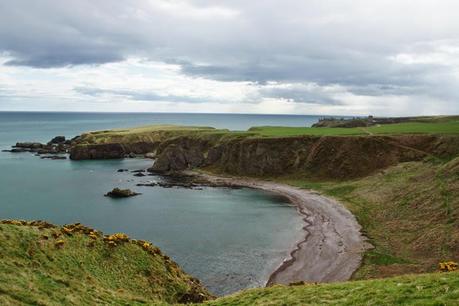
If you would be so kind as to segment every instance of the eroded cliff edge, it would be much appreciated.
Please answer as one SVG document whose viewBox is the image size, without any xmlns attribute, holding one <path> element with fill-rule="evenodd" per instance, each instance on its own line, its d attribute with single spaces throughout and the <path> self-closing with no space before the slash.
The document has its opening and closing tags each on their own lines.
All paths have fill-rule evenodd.
<svg viewBox="0 0 459 306">
<path fill-rule="evenodd" d="M 149 153 L 157 159 L 150 171 L 164 173 L 196 168 L 209 168 L 216 172 L 245 176 L 268 177 L 292 174 L 318 178 L 336 179 L 336 180 L 362 177 L 402 162 L 417 161 L 427 158 L 435 158 L 446 159 L 459 154 L 459 136 L 423 135 L 379 136 L 310 136 L 271 138 L 245 136 L 229 137 L 222 134 L 209 136 L 183 135 L 147 142 L 87 144 L 77 144 L 71 147 L 70 157 L 75 160 L 113 158 L 121 158 L 130 153 L 143 154 Z"/>
</svg>

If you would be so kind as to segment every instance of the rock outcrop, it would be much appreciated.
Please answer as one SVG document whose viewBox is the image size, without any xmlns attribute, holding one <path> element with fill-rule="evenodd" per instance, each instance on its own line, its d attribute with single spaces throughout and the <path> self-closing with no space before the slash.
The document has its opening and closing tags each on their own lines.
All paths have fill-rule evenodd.
<svg viewBox="0 0 459 306">
<path fill-rule="evenodd" d="M 36 155 L 47 154 L 63 154 L 68 153 L 72 142 L 71 140 L 66 140 L 64 136 L 56 136 L 52 140 L 45 144 L 37 142 L 17 142 L 11 150 L 6 150 L 4 151 L 14 153 L 27 152 L 36 153 Z"/>
<path fill-rule="evenodd" d="M 65 143 L 66 141 L 66 140 L 65 136 L 57 136 L 55 137 L 48 142 L 48 144 L 58 144 Z"/>
</svg>

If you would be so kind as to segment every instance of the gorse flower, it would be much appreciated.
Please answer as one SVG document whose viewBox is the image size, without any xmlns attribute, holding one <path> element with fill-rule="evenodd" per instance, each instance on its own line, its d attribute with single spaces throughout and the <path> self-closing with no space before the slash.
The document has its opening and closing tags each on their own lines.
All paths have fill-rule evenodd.
<svg viewBox="0 0 459 306">
<path fill-rule="evenodd" d="M 458 267 L 458 263 L 457 262 L 449 261 L 447 262 L 440 262 L 439 265 L 439 270 L 443 272 L 447 272 L 456 271 Z"/>
</svg>

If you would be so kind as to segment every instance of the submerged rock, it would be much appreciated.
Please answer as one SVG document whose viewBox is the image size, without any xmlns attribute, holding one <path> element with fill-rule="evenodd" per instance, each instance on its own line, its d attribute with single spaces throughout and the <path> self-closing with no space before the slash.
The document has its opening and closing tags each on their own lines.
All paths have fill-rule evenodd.
<svg viewBox="0 0 459 306">
<path fill-rule="evenodd" d="M 140 193 L 138 193 L 134 192 L 129 189 L 125 189 L 115 188 L 113 190 L 104 195 L 105 196 L 115 198 L 123 198 L 135 196 L 140 195 Z"/>
<path fill-rule="evenodd" d="M 130 153 L 125 155 L 126 158 L 136 158 L 137 156 L 135 153 L 131 152 Z"/>
<path fill-rule="evenodd" d="M 158 186 L 158 183 L 154 182 L 150 183 L 139 183 L 135 185 L 138 186 L 151 187 L 155 187 Z"/>
<path fill-rule="evenodd" d="M 44 159 L 60 160 L 64 160 L 68 158 L 65 156 L 52 155 L 50 156 L 42 156 L 39 158 Z"/>
<path fill-rule="evenodd" d="M 2 152 L 18 153 L 26 152 L 30 152 L 30 149 L 24 148 L 12 148 L 14 149 L 6 150 L 2 150 Z"/>
<path fill-rule="evenodd" d="M 118 169 L 117 172 L 126 172 L 130 170 L 127 169 Z"/>
<path fill-rule="evenodd" d="M 43 144 L 36 142 L 17 142 L 15 146 L 17 148 L 23 148 L 34 149 L 38 149 L 44 147 L 44 144 Z"/>
</svg>

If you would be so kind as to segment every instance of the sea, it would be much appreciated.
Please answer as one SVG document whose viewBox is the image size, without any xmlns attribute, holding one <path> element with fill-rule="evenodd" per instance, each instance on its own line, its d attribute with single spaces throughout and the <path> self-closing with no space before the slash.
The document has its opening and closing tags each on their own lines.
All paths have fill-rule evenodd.
<svg viewBox="0 0 459 306">
<path fill-rule="evenodd" d="M 302 239 L 302 219 L 295 209 L 281 197 L 270 193 L 246 188 L 238 189 L 208 187 L 198 190 L 179 188 L 139 187 L 135 184 L 163 180 L 160 176 L 135 177 L 131 171 L 149 168 L 152 164 L 151 160 L 141 158 L 116 160 L 79 161 L 42 159 L 29 153 L 15 153 L 1 152 L 0 157 L 0 219 L 44 220 L 60 225 L 79 222 L 107 233 L 123 232 L 133 238 L 151 241 L 175 261 L 188 273 L 200 279 L 211 292 L 217 295 L 223 295 L 247 288 L 264 286 L 269 276 L 288 256 L 296 241 Z M 223 114 L 139 113 L 69 113 L 47 112 L 0 112 L 0 150 L 8 149 L 17 142 L 31 141 L 46 142 L 55 136 L 62 135 L 70 138 L 84 132 L 156 124 L 170 124 L 217 127 L 233 130 L 246 130 L 253 126 L 308 126 L 317 121 L 319 116 Z M 103 195 L 115 187 L 128 188 L 143 194 L 129 199 L 110 199 Z M 129 169 L 129 172 L 117 172 L 118 169 Z"/>
</svg>

